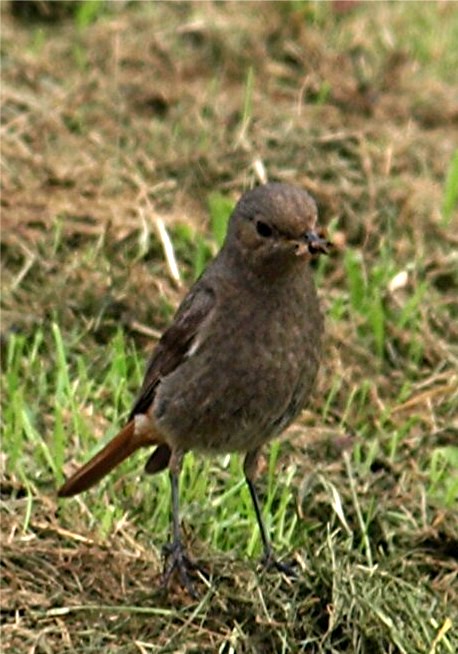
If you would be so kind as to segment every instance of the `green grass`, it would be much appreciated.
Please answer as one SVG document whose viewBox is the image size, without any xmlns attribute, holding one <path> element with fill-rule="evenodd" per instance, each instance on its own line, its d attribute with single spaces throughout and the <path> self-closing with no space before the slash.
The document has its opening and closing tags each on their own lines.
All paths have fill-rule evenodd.
<svg viewBox="0 0 458 654">
<path fill-rule="evenodd" d="M 450 654 L 458 650 L 457 523 L 458 491 L 455 232 L 457 168 L 450 138 L 454 115 L 457 12 L 448 3 L 355 4 L 352 11 L 337 14 L 333 4 L 290 2 L 259 5 L 227 3 L 134 3 L 112 13 L 106 4 L 83 2 L 77 15 L 39 28 L 5 18 L 3 86 L 2 301 L 2 640 L 7 651 L 98 652 L 307 652 L 327 654 Z M 322 369 L 311 404 L 286 436 L 266 449 L 266 464 L 258 483 L 265 519 L 280 557 L 297 561 L 297 582 L 258 569 L 261 544 L 239 457 L 186 456 L 181 483 L 181 522 L 189 552 L 208 570 L 210 582 L 198 581 L 200 599 L 194 602 L 173 583 L 168 596 L 161 593 L 162 546 L 170 537 L 170 487 L 167 473 L 146 477 L 142 472 L 148 452 L 139 452 L 90 491 L 71 500 L 57 500 L 55 491 L 65 476 L 93 455 L 123 424 L 142 379 L 146 359 L 188 287 L 207 265 L 223 241 L 229 214 L 242 190 L 256 182 L 260 161 L 270 179 L 296 182 L 316 196 L 320 217 L 336 244 L 334 255 L 320 260 L 314 272 L 326 321 Z M 183 280 L 182 288 L 170 276 L 154 226 L 156 214 L 164 218 Z"/>
<path fill-rule="evenodd" d="M 451 159 L 444 186 L 443 206 L 442 210 L 443 214 L 443 223 L 449 225 L 454 215 L 455 216 L 458 209 L 458 150 L 455 150 Z"/>
<path fill-rule="evenodd" d="M 276 574 L 256 581 L 251 572 L 260 553 L 260 540 L 238 457 L 204 460 L 188 454 L 182 477 L 182 520 L 194 554 L 212 570 L 212 587 L 194 609 L 195 616 L 209 614 L 213 592 L 219 598 L 230 575 L 264 598 L 269 621 L 293 621 L 300 646 L 327 650 L 318 637 L 319 628 L 313 617 L 321 604 L 334 607 L 327 617 L 327 632 L 334 635 L 335 648 L 346 642 L 349 621 L 365 624 L 359 639 L 376 647 L 390 647 L 389 651 L 415 652 L 420 651 L 454 652 L 453 635 L 445 628 L 452 615 L 427 599 L 428 586 L 418 583 L 412 564 L 412 541 L 422 515 L 419 506 L 403 504 L 386 489 L 384 479 L 370 470 L 384 458 L 379 446 L 367 439 L 364 411 L 370 386 L 365 382 L 349 396 L 343 419 L 361 415 L 361 422 L 354 427 L 362 433 L 359 447 L 344 455 L 345 464 L 337 475 L 322 464 L 305 475 L 300 463 L 301 447 L 274 442 L 271 448 L 261 485 L 267 524 L 277 548 L 285 557 L 294 552 L 299 564 L 300 581 L 288 591 Z M 125 382 L 139 379 L 140 358 L 119 332 L 103 350 L 103 357 L 75 353 L 64 341 L 56 323 L 48 342 L 41 330 L 30 340 L 17 335 L 9 341 L 4 377 L 5 423 L 11 426 L 4 451 L 9 465 L 27 490 L 29 501 L 23 512 L 22 532 L 33 534 L 33 518 L 41 513 L 43 494 L 53 500 L 53 487 L 59 484 L 71 451 L 80 463 L 91 456 L 116 429 L 133 397 Z M 169 487 L 166 473 L 152 478 L 139 477 L 145 456 L 136 455 L 81 499 L 59 501 L 59 526 L 72 532 L 86 532 L 102 544 L 125 525 L 143 547 L 158 554 L 169 533 Z M 417 460 L 416 476 L 424 470 L 423 488 L 427 504 L 445 508 L 456 503 L 457 485 L 449 474 L 457 468 L 457 447 L 435 449 L 428 464 L 427 452 Z M 402 468 L 407 453 L 401 443 L 407 439 L 412 424 L 397 423 L 398 445 L 388 458 L 393 471 Z M 97 605 L 97 612 L 157 615 L 157 608 L 139 605 L 105 607 Z M 50 424 L 43 421 L 43 408 L 49 401 L 53 397 L 54 417 Z M 289 594 L 286 603 L 272 604 L 267 593 Z M 97 438 L 93 429 L 96 415 L 108 417 Z M 245 642 L 247 625 L 241 625 L 234 642 Z M 400 536 L 411 542 L 406 549 L 395 542 Z M 281 632 L 272 640 L 280 647 Z M 285 644 L 292 635 L 284 631 Z M 95 610 L 88 605 L 77 611 Z M 63 609 L 71 615 L 72 606 Z"/>
</svg>

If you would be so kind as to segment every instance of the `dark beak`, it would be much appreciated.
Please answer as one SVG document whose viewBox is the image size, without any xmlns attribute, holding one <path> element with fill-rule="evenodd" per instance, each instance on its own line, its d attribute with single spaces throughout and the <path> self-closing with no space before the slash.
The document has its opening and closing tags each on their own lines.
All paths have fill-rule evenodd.
<svg viewBox="0 0 458 654">
<path fill-rule="evenodd" d="M 328 254 L 333 246 L 333 245 L 326 237 L 324 230 L 316 231 L 310 231 L 305 234 L 305 240 L 308 245 L 308 249 L 311 254 Z"/>
</svg>

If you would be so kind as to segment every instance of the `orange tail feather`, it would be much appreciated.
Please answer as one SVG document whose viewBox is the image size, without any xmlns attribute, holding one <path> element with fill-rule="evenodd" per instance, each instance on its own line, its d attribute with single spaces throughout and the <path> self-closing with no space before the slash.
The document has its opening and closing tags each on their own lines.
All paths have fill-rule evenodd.
<svg viewBox="0 0 458 654">
<path fill-rule="evenodd" d="M 69 497 L 85 491 L 97 483 L 113 469 L 138 449 L 144 447 L 159 444 L 160 440 L 151 430 L 147 433 L 142 429 L 143 433 L 135 433 L 135 420 L 131 420 L 104 448 L 67 480 L 57 493 L 59 497 Z"/>
</svg>

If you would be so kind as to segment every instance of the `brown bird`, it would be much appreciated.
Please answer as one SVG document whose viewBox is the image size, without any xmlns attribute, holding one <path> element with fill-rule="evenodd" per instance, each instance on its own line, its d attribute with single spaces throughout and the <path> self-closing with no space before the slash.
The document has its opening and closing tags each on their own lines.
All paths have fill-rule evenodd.
<svg viewBox="0 0 458 654">
<path fill-rule="evenodd" d="M 314 255 L 328 252 L 331 245 L 317 228 L 317 209 L 313 198 L 304 191 L 286 184 L 272 183 L 245 192 L 231 215 L 224 245 L 217 256 L 187 294 L 169 327 L 162 336 L 149 361 L 142 387 L 125 426 L 114 439 L 69 479 L 58 491 L 59 497 L 69 497 L 90 488 L 137 449 L 146 446 L 156 446 L 144 468 L 151 475 L 168 467 L 171 479 L 173 534 L 164 571 L 165 585 L 174 569 L 178 570 L 183 584 L 194 594 L 187 571 L 194 566 L 186 555 L 180 536 L 179 509 L 179 477 L 184 454 L 190 450 L 212 453 L 245 452 L 244 471 L 256 514 L 264 549 L 263 563 L 283 571 L 291 571 L 276 559 L 263 520 L 255 486 L 258 459 L 262 446 L 285 429 L 298 415 L 308 399 L 318 370 L 323 323 L 309 264 Z"/>
</svg>

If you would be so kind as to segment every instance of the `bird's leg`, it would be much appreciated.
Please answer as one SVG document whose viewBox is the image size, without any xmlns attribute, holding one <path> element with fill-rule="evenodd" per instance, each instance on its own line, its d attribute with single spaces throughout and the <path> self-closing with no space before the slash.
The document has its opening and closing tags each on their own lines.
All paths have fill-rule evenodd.
<svg viewBox="0 0 458 654">
<path fill-rule="evenodd" d="M 263 552 L 262 563 L 267 569 L 273 567 L 291 577 L 295 577 L 296 574 L 291 564 L 286 564 L 279 561 L 272 547 L 267 531 L 262 514 L 258 496 L 254 482 L 257 475 L 258 465 L 258 461 L 260 450 L 256 449 L 247 453 L 244 462 L 244 471 L 246 482 L 248 486 L 253 504 L 262 540 L 264 553 Z"/>
<path fill-rule="evenodd" d="M 198 567 L 186 554 L 181 538 L 179 512 L 179 478 L 181 470 L 184 453 L 183 451 L 173 451 L 170 460 L 169 467 L 169 471 L 171 483 L 172 501 L 172 541 L 164 547 L 165 559 L 163 577 L 163 585 L 167 586 L 173 572 L 177 569 L 181 582 L 191 596 L 196 598 L 197 594 L 189 576 L 189 571 Z"/>
</svg>

